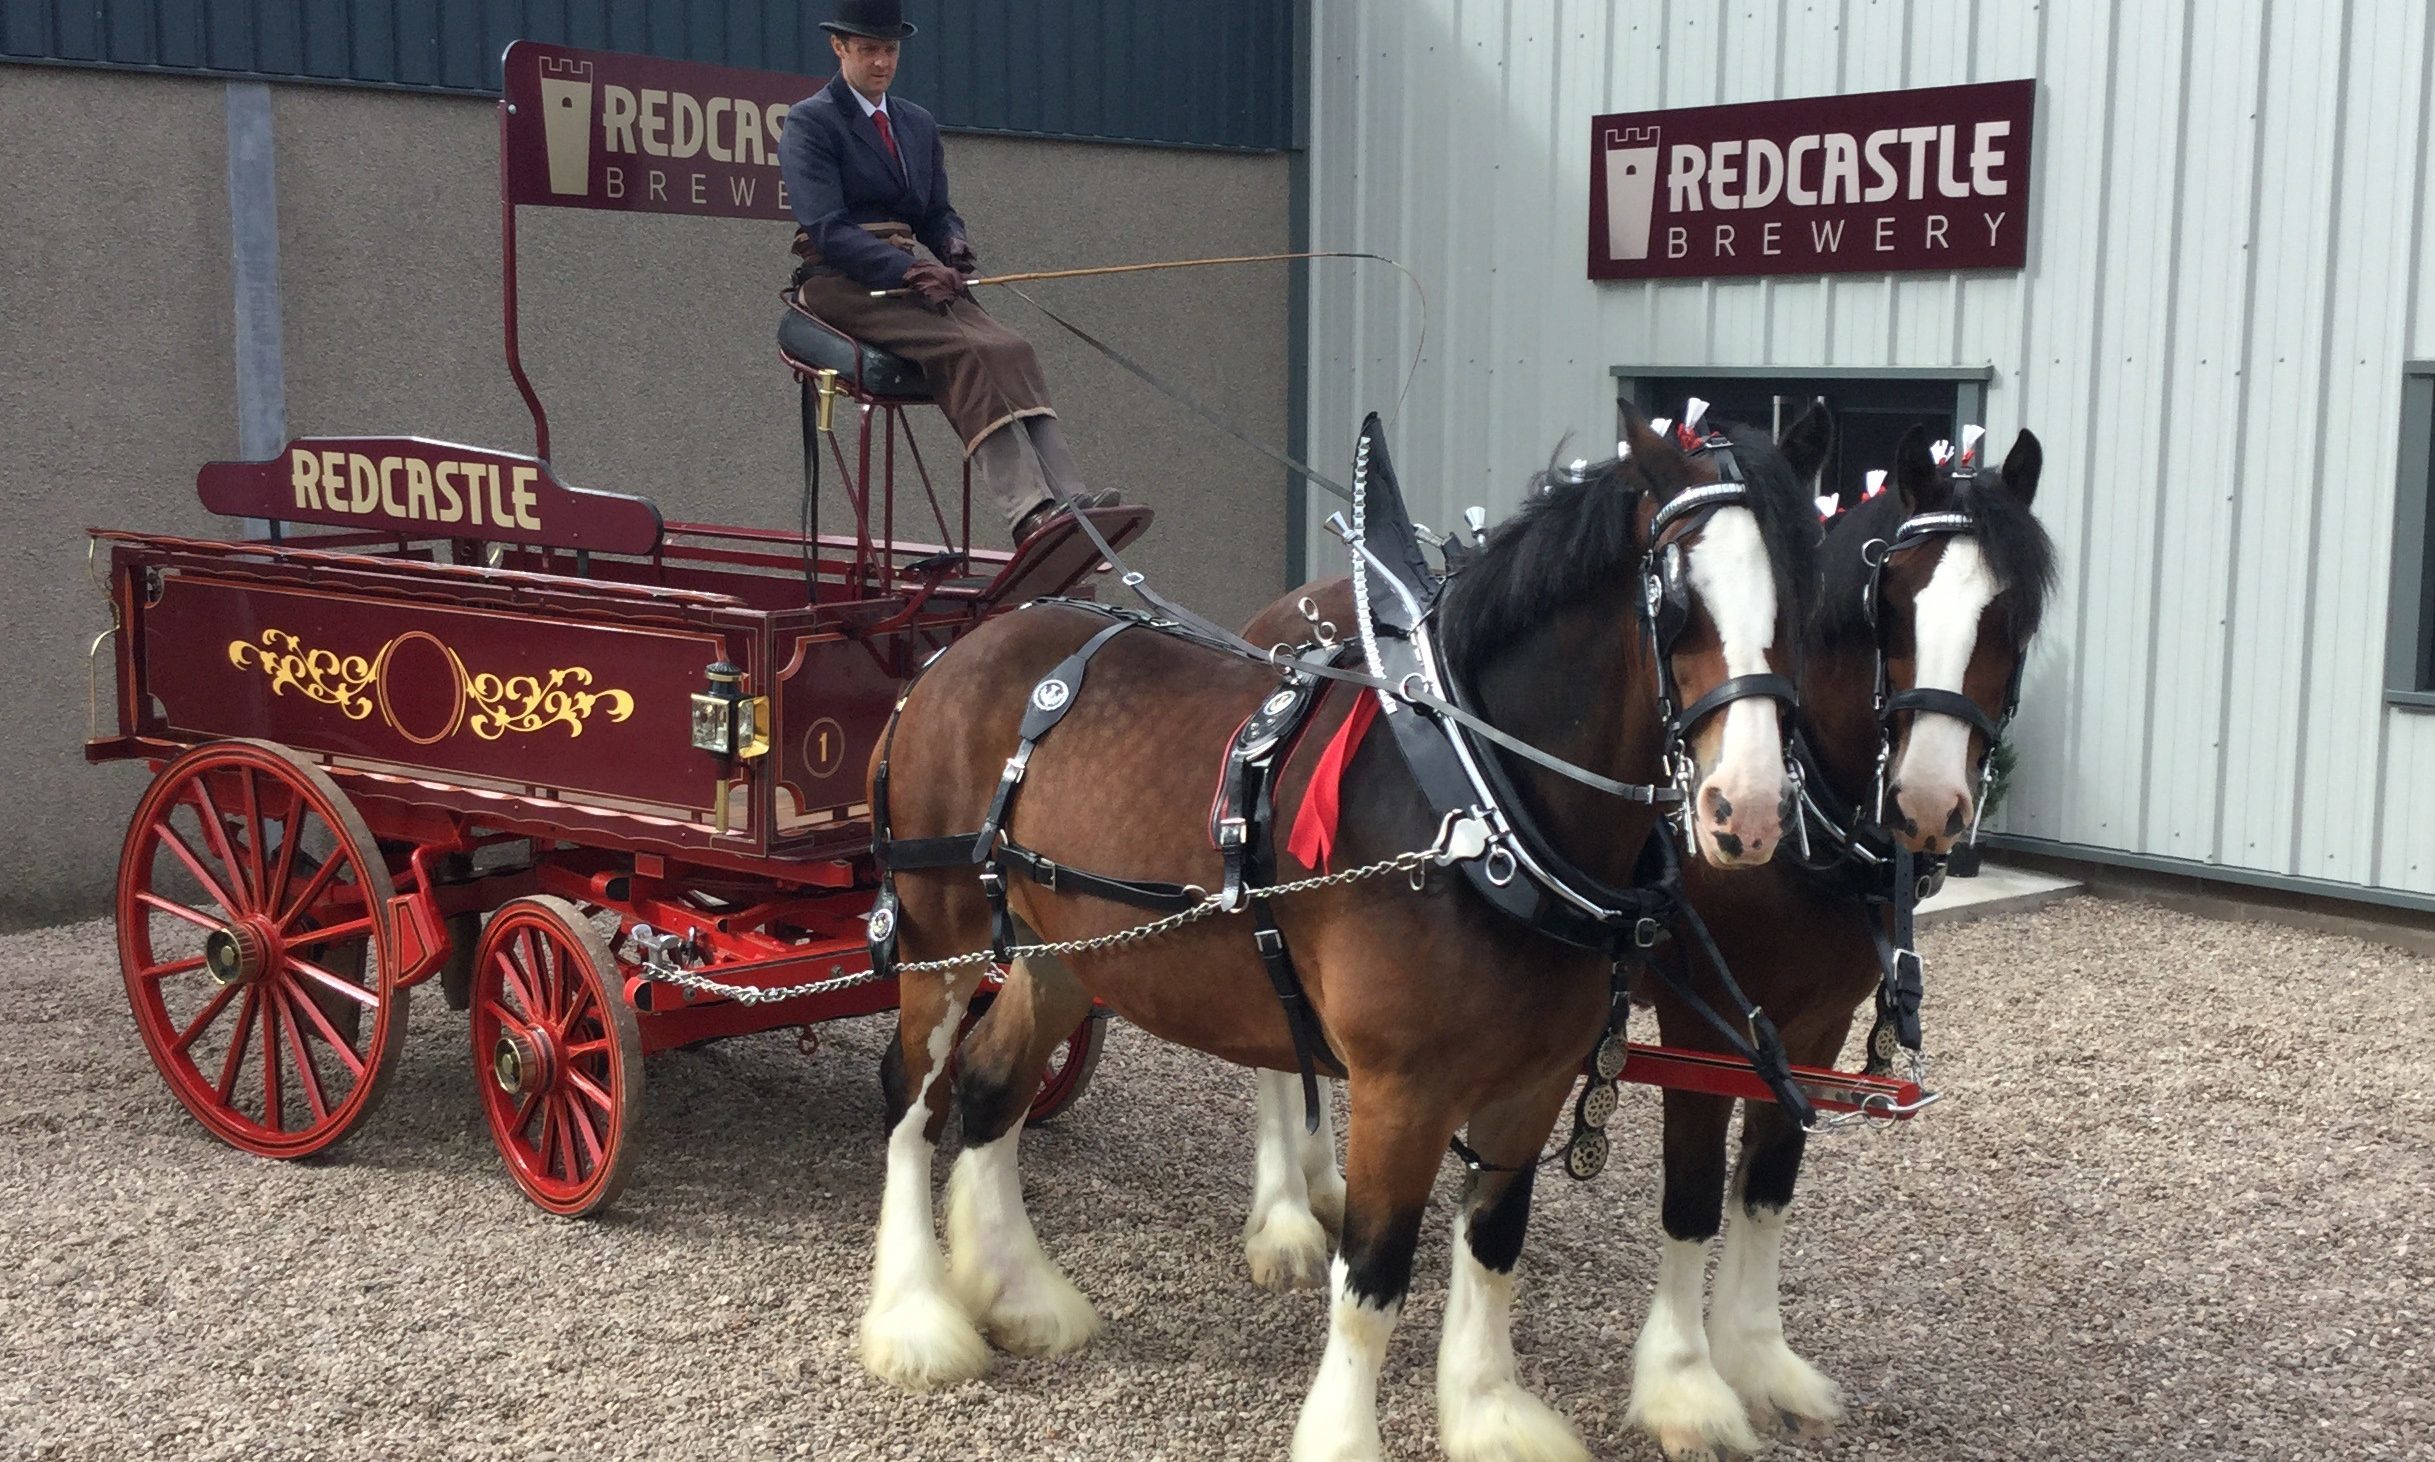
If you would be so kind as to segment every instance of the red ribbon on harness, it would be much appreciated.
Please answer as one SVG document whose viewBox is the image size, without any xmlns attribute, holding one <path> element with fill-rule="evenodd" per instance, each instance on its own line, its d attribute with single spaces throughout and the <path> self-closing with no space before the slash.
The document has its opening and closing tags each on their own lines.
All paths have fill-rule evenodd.
<svg viewBox="0 0 2435 1462">
<path fill-rule="evenodd" d="M 1340 814 L 1340 787 L 1344 771 L 1379 710 L 1378 696 L 1366 690 L 1358 692 L 1353 708 L 1330 741 L 1314 771 L 1297 813 L 1287 850 L 1303 867 L 1319 872 L 1327 872 Z"/>
</svg>

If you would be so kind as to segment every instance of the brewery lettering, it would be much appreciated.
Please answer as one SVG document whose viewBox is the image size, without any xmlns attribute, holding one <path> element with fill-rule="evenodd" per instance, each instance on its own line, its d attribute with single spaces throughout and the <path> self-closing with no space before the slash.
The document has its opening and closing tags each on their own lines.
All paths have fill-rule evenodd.
<svg viewBox="0 0 2435 1462">
<path fill-rule="evenodd" d="M 1944 199 L 2006 196 L 2010 181 L 1999 176 L 2007 155 L 1999 144 L 2011 131 L 2009 119 L 1976 123 L 1966 157 L 1957 144 L 1957 128 L 1952 124 L 1879 129 L 1857 139 L 1849 132 L 1801 134 L 1785 145 L 1766 137 L 1715 140 L 1704 146 L 1676 145 L 1671 150 L 1667 184 L 1669 207 L 1675 213 L 1766 208 L 1780 198 L 1799 207 L 1829 207 L 1853 203 L 1882 203 L 1897 196 L 1921 202 L 1930 186 Z"/>
<path fill-rule="evenodd" d="M 540 531 L 536 466 L 469 460 L 437 460 L 291 447 L 289 454 L 290 476 L 298 511 L 341 513 L 432 523 Z"/>
<path fill-rule="evenodd" d="M 761 104 L 749 98 L 713 97 L 706 102 L 687 93 L 651 88 L 635 90 L 610 83 L 601 87 L 601 122 L 604 149 L 611 153 L 638 154 L 682 160 L 704 155 L 718 162 L 770 165 L 776 162 L 776 145 L 790 107 L 784 103 Z"/>
</svg>

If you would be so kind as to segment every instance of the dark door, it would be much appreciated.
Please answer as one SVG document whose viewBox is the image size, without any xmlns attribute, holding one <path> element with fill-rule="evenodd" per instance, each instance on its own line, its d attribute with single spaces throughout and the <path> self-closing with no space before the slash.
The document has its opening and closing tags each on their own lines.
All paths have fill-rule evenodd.
<svg viewBox="0 0 2435 1462">
<path fill-rule="evenodd" d="M 1824 400 L 1837 421 L 1836 445 L 1812 490 L 1819 495 L 1832 491 L 1860 492 L 1868 471 L 1891 468 L 1895 445 L 1912 425 L 1926 426 L 1934 439 L 1958 437 L 1960 394 L 1967 389 L 1974 399 L 1983 388 L 1975 381 L 1905 378 L 1706 376 L 1640 376 L 1626 383 L 1632 400 L 1649 416 L 1677 416 L 1692 395 L 1710 402 L 1710 419 L 1735 421 L 1780 433 L 1814 401 Z"/>
</svg>

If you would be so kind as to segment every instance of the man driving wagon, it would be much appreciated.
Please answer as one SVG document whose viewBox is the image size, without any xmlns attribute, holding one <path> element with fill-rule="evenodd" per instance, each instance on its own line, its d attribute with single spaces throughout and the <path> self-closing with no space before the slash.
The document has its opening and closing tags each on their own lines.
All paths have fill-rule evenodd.
<svg viewBox="0 0 2435 1462">
<path fill-rule="evenodd" d="M 834 19 L 825 21 L 839 73 L 827 87 L 791 108 L 779 144 L 780 164 L 796 220 L 796 300 L 805 311 L 855 339 L 918 364 L 989 497 L 1003 511 L 1018 545 L 1063 511 L 1117 504 L 1116 492 L 1085 490 L 1030 344 L 978 306 L 965 281 L 978 267 L 964 222 L 951 205 L 939 129 L 927 110 L 889 93 L 903 40 L 917 29 L 902 20 L 901 0 L 837 0 Z M 916 256 L 917 241 L 935 257 Z"/>
</svg>

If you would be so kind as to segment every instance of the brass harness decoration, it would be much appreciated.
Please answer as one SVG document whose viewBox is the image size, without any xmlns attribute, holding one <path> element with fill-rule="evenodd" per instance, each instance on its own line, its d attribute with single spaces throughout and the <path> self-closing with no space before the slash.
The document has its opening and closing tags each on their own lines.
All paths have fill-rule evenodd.
<svg viewBox="0 0 2435 1462">
<path fill-rule="evenodd" d="M 571 736 L 579 736 L 596 709 L 611 722 L 622 722 L 633 713 L 635 698 L 623 689 L 592 690 L 593 672 L 580 666 L 510 676 L 470 672 L 456 651 L 421 630 L 393 638 L 370 658 L 304 647 L 296 634 L 275 628 L 262 630 L 258 642 L 232 640 L 227 651 L 230 662 L 241 669 L 259 669 L 268 677 L 272 694 L 284 694 L 291 688 L 356 720 L 368 719 L 377 711 L 390 728 L 424 745 L 465 730 L 484 740 L 497 740 L 509 733 L 530 734 L 563 724 Z M 454 678 L 457 703 L 447 727 L 434 736 L 415 735 L 398 722 L 381 681 L 393 651 L 408 640 L 427 640 L 444 654 Z"/>
</svg>

